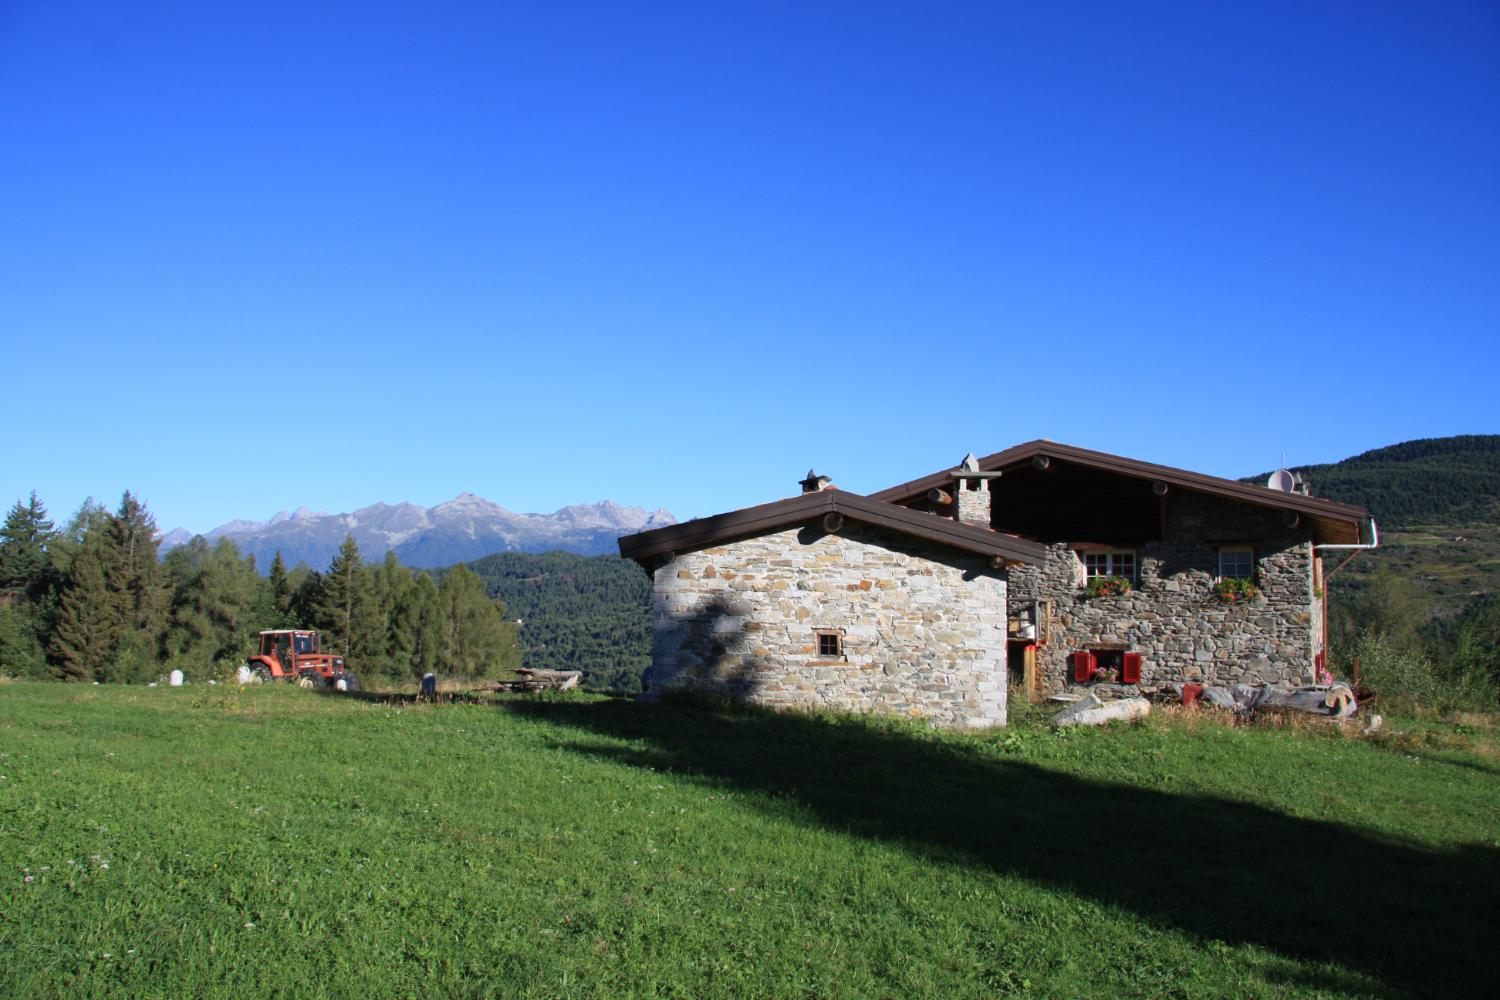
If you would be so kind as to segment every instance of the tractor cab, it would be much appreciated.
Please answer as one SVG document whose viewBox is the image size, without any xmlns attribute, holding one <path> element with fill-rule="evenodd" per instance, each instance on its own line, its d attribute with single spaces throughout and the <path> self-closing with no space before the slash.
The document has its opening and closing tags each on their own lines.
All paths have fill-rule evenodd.
<svg viewBox="0 0 1500 1000">
<path fill-rule="evenodd" d="M 260 632 L 260 656 L 275 656 L 282 664 L 291 664 L 298 658 L 319 653 L 319 634 L 313 631 L 277 630 Z"/>
<path fill-rule="evenodd" d="M 260 632 L 259 655 L 250 657 L 248 666 L 254 676 L 264 681 L 279 680 L 294 680 L 306 686 L 342 686 L 348 689 L 356 689 L 358 681 L 345 668 L 344 658 L 321 652 L 319 632 L 310 630 L 271 630 Z"/>
</svg>

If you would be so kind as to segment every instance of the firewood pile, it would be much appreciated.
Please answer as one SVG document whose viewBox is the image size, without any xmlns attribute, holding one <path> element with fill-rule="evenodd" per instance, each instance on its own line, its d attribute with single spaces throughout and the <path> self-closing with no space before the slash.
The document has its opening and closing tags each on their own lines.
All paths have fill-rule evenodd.
<svg viewBox="0 0 1500 1000">
<path fill-rule="evenodd" d="M 516 672 L 519 676 L 519 680 L 496 683 L 493 689 L 497 691 L 517 692 L 562 691 L 577 689 L 582 677 L 582 671 L 562 671 L 531 668 L 519 668 Z"/>
</svg>

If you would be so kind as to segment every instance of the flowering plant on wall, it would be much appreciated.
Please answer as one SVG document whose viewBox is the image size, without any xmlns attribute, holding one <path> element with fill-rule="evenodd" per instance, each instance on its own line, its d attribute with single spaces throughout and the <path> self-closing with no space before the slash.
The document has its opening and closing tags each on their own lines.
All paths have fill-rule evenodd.
<svg viewBox="0 0 1500 1000">
<path fill-rule="evenodd" d="M 1127 578 L 1119 576 L 1095 576 L 1088 580 L 1085 591 L 1085 596 L 1089 598 L 1107 597 L 1128 594 L 1132 589 L 1131 583 Z"/>
<path fill-rule="evenodd" d="M 1243 578 L 1229 577 L 1220 580 L 1213 585 L 1214 596 L 1226 603 L 1243 603 L 1254 599 L 1260 596 L 1261 592 L 1252 580 Z"/>
</svg>

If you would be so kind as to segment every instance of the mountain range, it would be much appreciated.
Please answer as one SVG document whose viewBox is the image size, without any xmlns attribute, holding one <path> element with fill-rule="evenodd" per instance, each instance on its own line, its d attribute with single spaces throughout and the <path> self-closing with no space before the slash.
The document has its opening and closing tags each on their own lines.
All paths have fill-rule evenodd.
<svg viewBox="0 0 1500 1000">
<path fill-rule="evenodd" d="M 665 508 L 649 513 L 641 507 L 623 506 L 608 500 L 565 507 L 550 514 L 516 513 L 474 494 L 466 493 L 429 509 L 405 502 L 392 505 L 381 502 L 349 513 L 331 514 L 302 508 L 277 514 L 265 521 L 233 520 L 205 534 L 209 542 L 228 537 L 244 553 L 253 554 L 264 572 L 278 550 L 289 567 L 302 562 L 315 569 L 325 569 L 348 533 L 353 535 L 365 560 L 378 560 L 392 550 L 405 566 L 435 568 L 475 560 L 494 553 L 563 551 L 584 555 L 615 553 L 618 536 L 677 522 Z M 194 535 L 180 527 L 161 536 L 162 553 L 190 540 Z"/>
</svg>

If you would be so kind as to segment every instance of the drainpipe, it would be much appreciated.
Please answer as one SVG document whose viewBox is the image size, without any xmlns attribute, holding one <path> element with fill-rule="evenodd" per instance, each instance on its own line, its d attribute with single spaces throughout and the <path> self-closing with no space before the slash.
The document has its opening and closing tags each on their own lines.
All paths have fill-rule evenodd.
<svg viewBox="0 0 1500 1000">
<path fill-rule="evenodd" d="M 1325 571 L 1323 579 L 1323 595 L 1324 669 L 1330 669 L 1331 657 L 1327 635 L 1329 624 L 1329 590 L 1331 578 L 1351 562 L 1362 551 L 1376 549 L 1379 543 L 1378 527 L 1374 518 L 1370 516 L 1367 520 L 1371 542 L 1367 544 L 1332 544 L 1314 545 L 1315 552 L 1321 550 L 1337 550 L 1348 551 L 1349 555 L 1331 571 Z"/>
<path fill-rule="evenodd" d="M 1320 544 L 1313 546 L 1317 550 L 1369 550 L 1377 548 L 1379 543 L 1378 527 L 1373 517 L 1369 517 L 1367 521 L 1371 541 L 1366 544 Z"/>
</svg>

